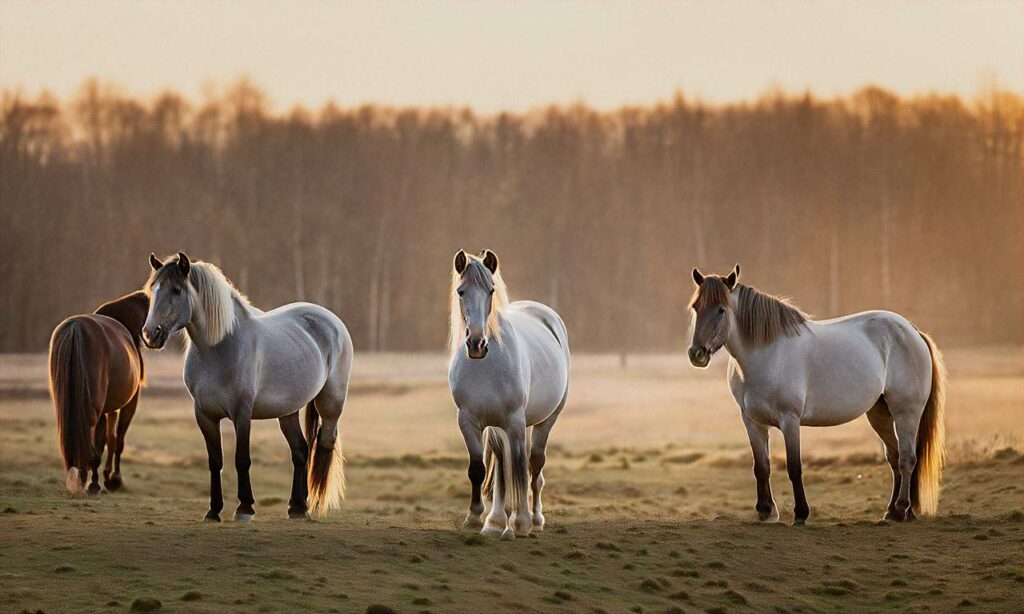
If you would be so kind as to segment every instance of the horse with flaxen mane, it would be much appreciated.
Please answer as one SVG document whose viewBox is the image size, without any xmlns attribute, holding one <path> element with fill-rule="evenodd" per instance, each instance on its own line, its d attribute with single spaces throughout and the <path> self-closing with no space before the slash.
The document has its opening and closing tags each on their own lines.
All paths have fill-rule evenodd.
<svg viewBox="0 0 1024 614">
<path fill-rule="evenodd" d="M 111 492 L 121 487 L 120 463 L 125 441 L 125 435 L 137 408 L 140 390 L 144 382 L 144 367 L 141 349 L 141 333 L 150 302 L 141 290 L 101 305 L 94 313 L 73 316 L 60 323 L 52 334 L 49 353 L 49 388 L 56 412 L 59 445 L 66 472 L 65 485 L 70 493 L 77 494 L 82 491 L 90 466 L 93 473 L 88 493 L 100 493 L 98 471 L 104 448 L 108 450 L 104 474 L 104 486 Z"/>
<path fill-rule="evenodd" d="M 235 466 L 238 476 L 238 501 L 234 519 L 248 522 L 256 514 L 250 478 L 250 433 L 252 420 L 277 419 L 291 450 L 293 481 L 287 516 L 306 519 L 308 511 L 320 516 L 341 503 L 344 485 L 339 422 L 346 398 L 353 357 L 352 340 L 343 322 L 326 308 L 308 303 L 292 303 L 265 313 L 251 304 L 214 264 L 191 260 L 181 252 L 164 262 L 150 254 L 151 275 L 145 287 L 152 303 L 143 328 L 143 341 L 152 349 L 161 349 L 170 336 L 184 329 L 189 341 L 183 377 L 194 403 L 195 417 L 206 442 L 210 474 L 210 507 L 204 520 L 219 522 L 223 503 L 220 474 L 223 463 L 220 424 L 225 417 L 233 423 L 235 432 Z M 305 406 L 305 438 L 299 420 L 299 411 Z"/>
<path fill-rule="evenodd" d="M 458 423 L 470 456 L 468 475 L 471 482 L 471 504 L 464 526 L 510 539 L 543 530 L 545 521 L 542 511 L 543 472 L 549 435 L 568 399 L 570 356 L 566 326 L 551 307 L 532 301 L 509 302 L 506 288 L 499 272 L 497 255 L 487 249 L 477 258 L 461 250 L 455 255 L 451 286 L 449 386 L 458 409 Z M 484 522 L 485 498 L 492 498 L 491 510 Z"/>
<path fill-rule="evenodd" d="M 694 331 L 688 358 L 695 367 L 706 368 L 713 354 L 724 346 L 730 355 L 729 385 L 740 410 L 753 453 L 757 492 L 756 509 L 761 520 L 779 519 L 769 484 L 768 427 L 781 429 L 785 441 L 787 468 L 794 490 L 796 523 L 803 523 L 810 514 L 802 482 L 800 426 L 838 426 L 865 414 L 884 445 L 886 458 L 893 473 L 893 490 L 884 519 L 894 521 L 913 520 L 915 513 L 929 515 L 937 512 L 940 476 L 945 452 L 944 404 L 946 375 L 941 353 L 932 339 L 900 315 L 885 311 L 869 311 L 823 321 L 813 320 L 787 301 L 739 283 L 739 265 L 728 276 L 704 275 L 695 268 L 692 274 L 697 287 L 690 304 L 694 317 Z"/>
</svg>

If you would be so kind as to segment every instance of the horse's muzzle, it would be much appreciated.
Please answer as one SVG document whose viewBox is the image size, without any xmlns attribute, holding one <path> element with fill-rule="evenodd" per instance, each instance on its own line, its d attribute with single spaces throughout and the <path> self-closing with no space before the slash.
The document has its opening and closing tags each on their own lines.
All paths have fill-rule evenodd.
<svg viewBox="0 0 1024 614">
<path fill-rule="evenodd" d="M 165 344 L 169 336 L 168 330 L 161 326 L 158 326 L 153 328 L 144 327 L 142 331 L 142 339 L 146 346 L 151 349 L 161 349 Z"/>
<path fill-rule="evenodd" d="M 692 365 L 699 368 L 706 368 L 710 362 L 711 352 L 707 349 L 703 347 L 690 347 L 688 351 L 688 356 Z"/>
<path fill-rule="evenodd" d="M 488 351 L 487 346 L 487 341 L 483 337 L 475 339 L 471 337 L 466 342 L 468 356 L 472 359 L 481 359 L 486 357 Z"/>
</svg>

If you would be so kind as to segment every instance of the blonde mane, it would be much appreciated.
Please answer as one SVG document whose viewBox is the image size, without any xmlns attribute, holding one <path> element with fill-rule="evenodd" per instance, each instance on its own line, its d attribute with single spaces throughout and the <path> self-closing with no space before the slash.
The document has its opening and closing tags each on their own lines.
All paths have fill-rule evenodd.
<svg viewBox="0 0 1024 614">
<path fill-rule="evenodd" d="M 501 276 L 500 270 L 493 274 L 485 267 L 481 258 L 467 254 L 467 264 L 462 274 L 452 271 L 450 294 L 450 311 L 449 315 L 450 327 L 448 344 L 450 356 L 455 356 L 460 350 L 464 342 L 466 331 L 466 324 L 462 314 L 460 299 L 457 290 L 462 283 L 464 277 L 472 277 L 478 279 L 490 279 L 494 289 L 491 305 L 486 324 L 486 335 L 500 344 L 501 338 L 501 332 L 499 320 L 499 315 L 509 302 L 507 288 Z"/>
<path fill-rule="evenodd" d="M 234 330 L 236 319 L 233 303 L 236 299 L 246 306 L 250 305 L 249 299 L 236 289 L 216 265 L 201 261 L 193 261 L 190 266 L 187 286 L 191 310 L 201 312 L 205 323 L 204 342 L 209 345 L 216 345 Z M 146 294 L 151 294 L 152 285 L 171 273 L 154 271 L 146 285 Z M 177 269 L 165 267 L 165 271 L 173 271 Z"/>
<path fill-rule="evenodd" d="M 810 317 L 795 306 L 790 303 L 789 299 L 764 293 L 753 287 L 737 283 L 737 300 L 733 302 L 733 294 L 720 276 L 707 276 L 691 298 L 690 307 L 697 313 L 709 307 L 721 305 L 733 308 L 741 336 L 745 343 L 754 347 L 770 343 L 781 336 L 795 336 L 803 330 Z"/>
</svg>

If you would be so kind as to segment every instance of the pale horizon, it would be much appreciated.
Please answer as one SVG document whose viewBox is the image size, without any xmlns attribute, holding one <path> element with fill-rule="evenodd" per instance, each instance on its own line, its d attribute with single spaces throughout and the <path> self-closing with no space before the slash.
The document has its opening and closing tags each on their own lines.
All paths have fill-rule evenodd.
<svg viewBox="0 0 1024 614">
<path fill-rule="evenodd" d="M 850 2 L 806 3 L 524 3 L 294 3 L 138 4 L 107 0 L 89 3 L 24 2 L 19 0 L 0 3 L 0 80 L 4 89 L 34 96 L 45 90 L 65 100 L 92 77 L 143 98 L 169 89 L 199 100 L 207 87 L 220 87 L 246 77 L 267 93 L 273 108 L 317 108 L 330 101 L 345 106 L 363 105 L 469 107 L 481 112 L 518 111 L 555 104 L 583 103 L 601 110 L 667 101 L 677 92 L 714 104 L 752 100 L 773 89 L 831 99 L 873 84 L 905 97 L 949 93 L 969 100 L 993 87 L 1024 94 L 1024 2 L 854 4 Z"/>
</svg>

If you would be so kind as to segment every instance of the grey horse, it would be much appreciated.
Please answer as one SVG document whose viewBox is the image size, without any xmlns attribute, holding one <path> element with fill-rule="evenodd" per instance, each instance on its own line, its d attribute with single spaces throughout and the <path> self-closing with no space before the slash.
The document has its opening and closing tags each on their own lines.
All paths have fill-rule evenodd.
<svg viewBox="0 0 1024 614">
<path fill-rule="evenodd" d="M 289 518 L 305 518 L 309 512 L 320 516 L 339 505 L 345 488 L 338 425 L 346 398 L 353 355 L 351 338 L 341 319 L 323 307 L 307 303 L 293 303 L 265 313 L 256 308 L 235 289 L 216 266 L 202 261 L 191 262 L 182 252 L 164 262 L 150 254 L 152 273 L 145 288 L 150 297 L 150 307 L 141 336 L 149 348 L 162 349 L 170 335 L 184 328 L 189 341 L 183 379 L 194 401 L 196 419 L 207 445 L 211 483 L 210 508 L 204 519 L 219 522 L 223 503 L 220 475 L 223 463 L 219 421 L 230 418 L 236 434 L 235 463 L 238 476 L 238 506 L 233 517 L 241 522 L 251 520 L 255 512 L 249 473 L 251 420 L 276 418 L 291 449 L 294 474 L 288 513 Z M 306 437 L 299 422 L 299 409 L 306 408 Z"/>
<path fill-rule="evenodd" d="M 500 534 L 503 539 L 513 539 L 544 528 L 541 497 L 547 440 L 568 396 L 570 357 L 566 328 L 560 317 L 549 307 L 533 301 L 508 302 L 506 289 L 498 270 L 498 257 L 488 249 L 478 258 L 460 250 L 455 256 L 451 290 L 449 383 L 458 411 L 458 422 L 470 456 L 468 473 L 473 492 L 465 527 L 482 529 L 483 534 Z M 486 523 L 480 520 L 485 509 L 483 497 L 491 494 L 493 501 Z M 532 512 L 529 501 L 528 482 L 533 496 Z M 528 445 L 527 427 L 533 427 Z"/>
</svg>

